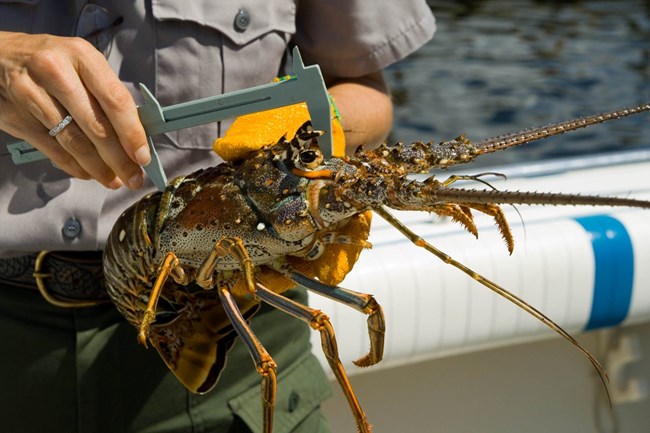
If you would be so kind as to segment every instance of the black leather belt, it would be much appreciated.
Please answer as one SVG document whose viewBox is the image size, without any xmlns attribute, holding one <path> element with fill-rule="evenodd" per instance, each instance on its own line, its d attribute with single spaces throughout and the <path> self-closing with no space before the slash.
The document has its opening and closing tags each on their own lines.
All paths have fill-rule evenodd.
<svg viewBox="0 0 650 433">
<path fill-rule="evenodd" d="M 0 284 L 38 290 L 47 301 L 54 305 L 61 307 L 85 307 L 110 302 L 105 286 L 102 268 L 102 251 L 58 252 L 40 251 L 42 252 L 23 256 L 8 258 L 0 258 Z"/>
</svg>

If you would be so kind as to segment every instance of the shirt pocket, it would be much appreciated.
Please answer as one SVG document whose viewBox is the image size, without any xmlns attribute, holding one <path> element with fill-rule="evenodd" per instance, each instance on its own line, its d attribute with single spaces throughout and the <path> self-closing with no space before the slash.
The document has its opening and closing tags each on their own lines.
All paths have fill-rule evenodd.
<svg viewBox="0 0 650 433">
<path fill-rule="evenodd" d="M 154 17 L 159 20 L 172 20 L 192 22 L 218 30 L 238 45 L 244 45 L 269 32 L 278 31 L 289 33 L 295 33 L 295 17 L 296 7 L 295 0 L 280 0 L 270 1 L 248 0 L 222 0 L 218 2 L 211 0 L 197 0 L 190 2 L 183 2 L 172 0 L 153 0 L 152 5 Z"/>
<path fill-rule="evenodd" d="M 152 0 L 152 12 L 155 20 L 156 54 L 156 96 L 163 106 L 189 101 L 270 82 L 277 74 L 289 39 L 295 32 L 296 0 L 257 1 L 253 0 L 222 0 L 218 2 L 207 0 L 184 2 L 169 0 Z M 174 144 L 181 148 L 208 149 L 225 128 L 214 123 L 167 134 Z"/>
<path fill-rule="evenodd" d="M 27 32 L 31 29 L 32 11 L 33 13 L 32 7 L 41 0 L 0 0 L 0 28 L 2 31 L 17 32 Z"/>
<path fill-rule="evenodd" d="M 322 402 L 331 395 L 331 387 L 317 359 L 310 354 L 279 374 L 274 414 L 274 433 L 289 433 L 317 410 Z M 233 413 L 243 420 L 251 431 L 255 433 L 262 433 L 262 410 L 259 384 L 227 402 Z"/>
</svg>

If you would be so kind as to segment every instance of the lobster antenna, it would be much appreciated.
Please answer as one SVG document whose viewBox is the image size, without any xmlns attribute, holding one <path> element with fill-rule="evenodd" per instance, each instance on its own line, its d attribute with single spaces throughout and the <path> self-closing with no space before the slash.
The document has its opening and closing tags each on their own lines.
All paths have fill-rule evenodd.
<svg viewBox="0 0 650 433">
<path fill-rule="evenodd" d="M 617 206 L 641 208 L 650 208 L 650 201 L 618 197 L 592 196 L 573 194 L 517 191 L 483 190 L 455 188 L 441 188 L 436 190 L 434 194 L 436 199 L 448 202 L 506 204 L 547 205 L 600 206 Z"/>
<path fill-rule="evenodd" d="M 589 116 L 563 122 L 555 123 L 540 127 L 527 129 L 520 131 L 481 140 L 473 143 L 476 149 L 478 154 L 490 153 L 538 140 L 561 134 L 570 131 L 605 122 L 611 120 L 617 119 L 647 111 L 650 111 L 650 103 L 646 103 L 635 107 L 627 108 Z"/>
</svg>

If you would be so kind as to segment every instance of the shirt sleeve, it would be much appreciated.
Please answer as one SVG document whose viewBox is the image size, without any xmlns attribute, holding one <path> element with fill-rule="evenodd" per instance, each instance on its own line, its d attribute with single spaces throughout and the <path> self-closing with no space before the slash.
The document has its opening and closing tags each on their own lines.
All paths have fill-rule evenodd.
<svg viewBox="0 0 650 433">
<path fill-rule="evenodd" d="M 343 77 L 357 77 L 382 69 L 412 53 L 429 40 L 435 31 L 435 21 L 430 8 L 424 0 L 302 0 L 298 3 L 297 20 L 297 30 L 293 40 L 299 47 L 306 63 L 318 63 L 325 74 Z"/>
</svg>

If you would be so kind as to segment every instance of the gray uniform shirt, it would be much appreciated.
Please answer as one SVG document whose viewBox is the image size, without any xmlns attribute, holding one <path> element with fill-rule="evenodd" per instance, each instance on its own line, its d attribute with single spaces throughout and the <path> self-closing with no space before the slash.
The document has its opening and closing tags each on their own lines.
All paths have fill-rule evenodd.
<svg viewBox="0 0 650 433">
<path fill-rule="evenodd" d="M 297 43 L 306 64 L 318 63 L 325 74 L 343 77 L 353 77 L 379 70 L 411 53 L 431 37 L 435 27 L 433 16 L 424 0 L 219 0 L 144 0 L 94 1 L 107 8 L 112 15 L 123 17 L 123 22 L 113 30 L 114 39 L 108 60 L 132 92 L 137 103 L 141 102 L 137 86 L 141 82 L 150 88 L 163 106 L 270 82 L 278 74 L 289 42 Z M 5 150 L 5 144 L 15 140 L 0 131 L 0 256 L 19 255 L 44 250 L 101 250 L 116 219 L 131 204 L 154 188 L 149 179 L 141 191 L 107 190 L 96 182 L 72 178 L 46 161 L 16 166 Z M 73 36 L 77 17 L 84 2 L 69 0 L 0 0 L 0 30 Z M 207 125 L 157 136 L 154 141 L 168 176 L 173 177 L 216 164 L 220 161 L 211 149 L 212 143 L 229 124 Z M 63 230 L 71 222 L 75 222 L 77 230 Z"/>
</svg>

